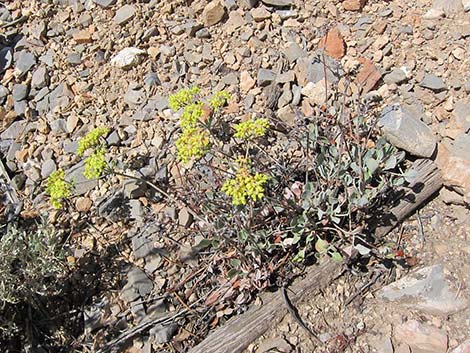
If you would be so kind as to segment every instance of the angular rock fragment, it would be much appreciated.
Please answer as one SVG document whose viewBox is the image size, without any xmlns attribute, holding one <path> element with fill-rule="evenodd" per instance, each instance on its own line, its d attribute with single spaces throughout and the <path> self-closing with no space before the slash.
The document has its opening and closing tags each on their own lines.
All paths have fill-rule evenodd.
<svg viewBox="0 0 470 353">
<path fill-rule="evenodd" d="M 467 304 L 465 300 L 456 297 L 456 293 L 451 290 L 449 281 L 444 277 L 444 269 L 442 265 L 435 265 L 420 269 L 385 287 L 378 292 L 378 297 L 385 300 L 401 305 L 412 307 L 431 314 L 442 314 L 447 315 L 463 309 Z"/>
<path fill-rule="evenodd" d="M 415 117 L 409 110 L 399 105 L 393 105 L 385 108 L 382 112 L 379 123 L 387 140 L 395 146 L 404 150 L 415 156 L 428 158 L 432 156 L 436 147 L 437 139 L 428 126 Z"/>
</svg>

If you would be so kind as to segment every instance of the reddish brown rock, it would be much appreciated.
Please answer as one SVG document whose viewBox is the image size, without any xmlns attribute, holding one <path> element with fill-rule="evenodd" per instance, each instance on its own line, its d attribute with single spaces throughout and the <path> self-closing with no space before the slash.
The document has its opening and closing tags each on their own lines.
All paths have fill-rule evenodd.
<svg viewBox="0 0 470 353">
<path fill-rule="evenodd" d="M 382 75 L 371 60 L 366 58 L 360 58 L 358 59 L 362 66 L 362 67 L 358 74 L 356 78 L 356 84 L 360 87 L 362 87 L 362 93 L 366 93 L 373 89 L 379 80 L 381 79 Z"/>
<path fill-rule="evenodd" d="M 328 32 L 326 36 L 321 39 L 319 43 L 319 48 L 324 49 L 326 54 L 334 58 L 338 59 L 342 58 L 345 54 L 346 50 L 346 46 L 343 37 L 338 29 L 339 28 L 333 28 Z"/>
<path fill-rule="evenodd" d="M 343 2 L 343 8 L 348 11 L 361 11 L 366 2 L 366 0 L 346 0 L 344 1 Z"/>
<path fill-rule="evenodd" d="M 436 353 L 447 353 L 448 339 L 446 332 L 434 326 L 424 324 L 415 320 L 411 320 L 399 325 L 395 329 L 395 337 L 398 342 L 407 344 L 411 349 L 413 353 L 427 353 L 431 352 Z"/>
</svg>

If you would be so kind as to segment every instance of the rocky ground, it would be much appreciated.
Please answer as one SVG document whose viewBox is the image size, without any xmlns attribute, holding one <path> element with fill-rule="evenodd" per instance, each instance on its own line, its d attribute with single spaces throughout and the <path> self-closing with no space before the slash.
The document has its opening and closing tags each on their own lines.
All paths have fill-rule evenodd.
<svg viewBox="0 0 470 353">
<path fill-rule="evenodd" d="M 207 299 L 208 292 L 192 291 L 194 283 L 210 282 L 214 290 L 213 267 L 223 260 L 213 258 L 206 269 L 191 255 L 199 240 L 188 236 L 194 220 L 189 211 L 180 205 L 166 203 L 140 183 L 117 176 L 110 179 L 89 181 L 82 178 L 83 164 L 74 165 L 77 140 L 93 127 L 105 125 L 114 129 L 107 139 L 112 157 L 131 173 L 180 187 L 182 177 L 170 143 L 177 128 L 177 116 L 168 108 L 168 95 L 183 87 L 198 85 L 205 95 L 224 88 L 234 96 L 224 113 L 235 118 L 254 114 L 268 116 L 285 130 L 296 129 L 299 115 L 310 116 L 336 112 L 335 98 L 346 96 L 350 111 L 355 111 L 354 101 L 384 109 L 380 123 L 387 138 L 411 157 L 433 158 L 440 167 L 446 184 L 435 201 L 404 225 L 388 239 L 418 267 L 430 270 L 418 277 L 443 289 L 436 296 L 414 283 L 412 293 L 392 300 L 396 293 L 384 284 L 400 278 L 411 280 L 413 275 L 399 269 L 392 277 L 372 282 L 346 306 L 345 301 L 372 279 L 348 275 L 301 306 L 301 315 L 316 328 L 324 345 L 319 347 L 288 317 L 248 350 L 252 352 L 446 352 L 448 348 L 455 353 L 470 351 L 467 301 L 468 293 L 468 208 L 470 204 L 470 64 L 468 56 L 470 29 L 469 0 L 438 1 L 284 0 L 167 1 L 76 0 L 0 2 L 1 51 L 0 120 L 0 154 L 16 194 L 24 203 L 24 209 L 36 213 L 50 212 L 49 221 L 58 223 L 68 216 L 79 225 L 69 233 L 74 245 L 69 261 L 86 269 L 74 278 L 75 283 L 89 282 L 88 293 L 79 298 L 85 300 L 83 332 L 76 337 L 91 351 L 96 351 L 109 337 L 150 317 L 174 312 Z M 195 323 L 175 321 L 169 325 L 159 325 L 135 340 L 128 352 L 182 352 L 203 337 L 192 337 Z M 67 178 L 77 180 L 70 215 L 52 210 L 44 191 L 45 179 L 58 168 L 65 168 Z M 231 305 L 218 307 L 209 324 L 216 325 L 253 298 L 238 290 Z M 91 261 L 110 253 L 114 255 L 112 264 Z M 177 259 L 168 256 L 168 248 L 178 251 Z M 417 304 L 430 301 L 422 311 Z M 219 281 L 219 294 L 225 283 Z"/>
</svg>

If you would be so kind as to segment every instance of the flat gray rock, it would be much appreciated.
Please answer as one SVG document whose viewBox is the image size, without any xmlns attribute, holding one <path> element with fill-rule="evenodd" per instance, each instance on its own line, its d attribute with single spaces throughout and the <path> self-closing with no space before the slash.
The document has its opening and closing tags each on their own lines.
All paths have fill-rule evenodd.
<svg viewBox="0 0 470 353">
<path fill-rule="evenodd" d="M 132 287 L 137 290 L 141 297 L 145 297 L 152 291 L 154 284 L 141 269 L 137 268 L 133 268 L 128 274 L 128 284 Z"/>
<path fill-rule="evenodd" d="M 29 92 L 29 88 L 28 85 L 24 84 L 14 84 L 13 87 L 12 92 L 13 100 L 16 102 L 23 100 L 27 97 Z"/>
<path fill-rule="evenodd" d="M 20 76 L 22 76 L 28 72 L 36 63 L 36 58 L 32 53 L 25 50 L 22 50 L 17 54 L 15 66 L 16 70 L 19 72 Z"/>
<path fill-rule="evenodd" d="M 384 82 L 388 84 L 392 83 L 399 84 L 403 83 L 407 81 L 407 79 L 406 75 L 404 71 L 398 68 L 396 68 L 384 76 Z"/>
<path fill-rule="evenodd" d="M 114 22 L 119 25 L 122 25 L 126 23 L 131 19 L 133 18 L 136 12 L 136 8 L 132 5 L 124 5 L 116 11 L 116 13 L 113 19 Z"/>
<path fill-rule="evenodd" d="M 268 85 L 273 82 L 276 78 L 276 74 L 274 71 L 267 69 L 260 69 L 258 72 L 257 80 L 257 84 L 262 87 L 264 87 Z"/>
<path fill-rule="evenodd" d="M 378 297 L 384 300 L 418 309 L 431 314 L 443 314 L 447 315 L 463 309 L 467 306 L 467 301 L 461 298 L 457 297 L 455 292 L 451 290 L 449 280 L 445 278 L 443 265 L 435 265 L 420 269 L 385 287 L 378 292 Z"/>
<path fill-rule="evenodd" d="M 74 188 L 73 193 L 75 196 L 79 196 L 85 194 L 90 191 L 94 189 L 98 184 L 97 180 L 95 179 L 90 180 L 85 178 L 83 174 L 85 166 L 83 160 L 81 162 L 71 168 L 65 172 L 65 180 L 69 182 L 74 182 Z"/>
<path fill-rule="evenodd" d="M 447 88 L 444 82 L 441 78 L 436 76 L 432 74 L 425 74 L 423 80 L 418 84 L 422 87 L 430 89 L 436 92 L 439 92 L 447 89 Z"/>
<path fill-rule="evenodd" d="M 47 71 L 45 67 L 43 66 L 39 66 L 34 72 L 32 76 L 31 86 L 35 89 L 40 89 L 47 85 L 49 79 Z"/>
<path fill-rule="evenodd" d="M 404 150 L 415 156 L 428 158 L 431 157 L 435 150 L 437 141 L 436 137 L 432 132 L 429 127 L 417 118 L 407 109 L 399 105 L 393 105 L 385 108 L 382 112 L 379 122 L 386 139 L 392 144 L 399 148 Z"/>
<path fill-rule="evenodd" d="M 2 73 L 10 67 L 11 67 L 13 59 L 13 53 L 12 48 L 8 47 L 5 47 L 0 50 L 0 73 Z"/>
</svg>

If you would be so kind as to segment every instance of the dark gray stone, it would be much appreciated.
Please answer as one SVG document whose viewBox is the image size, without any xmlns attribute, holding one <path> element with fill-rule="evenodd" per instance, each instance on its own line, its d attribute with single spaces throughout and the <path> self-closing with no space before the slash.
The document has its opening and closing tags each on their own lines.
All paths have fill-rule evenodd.
<svg viewBox="0 0 470 353">
<path fill-rule="evenodd" d="M 59 108 L 62 109 L 67 107 L 70 103 L 74 96 L 68 87 L 66 83 L 61 83 L 50 93 L 49 98 L 49 109 L 52 111 Z"/>
<path fill-rule="evenodd" d="M 258 72 L 257 78 L 257 82 L 258 86 L 264 87 L 267 86 L 273 82 L 276 78 L 276 74 L 274 71 L 267 69 L 260 69 Z"/>
<path fill-rule="evenodd" d="M 132 118 L 135 120 L 139 120 L 146 121 L 151 120 L 155 118 L 156 111 L 162 111 L 168 108 L 168 99 L 166 96 L 156 95 L 149 99 L 148 103 L 143 107 L 137 110 L 134 114 Z"/>
<path fill-rule="evenodd" d="M 439 314 L 449 315 L 465 308 L 468 304 L 466 299 L 457 296 L 455 291 L 451 290 L 451 281 L 445 278 L 443 265 L 434 265 L 420 269 L 385 287 L 378 292 L 378 297 L 384 300 L 389 301 L 426 312 L 427 313 L 441 315 Z"/>
<path fill-rule="evenodd" d="M 93 0 L 93 2 L 102 7 L 106 8 L 110 7 L 116 3 L 116 0 Z"/>
<path fill-rule="evenodd" d="M 416 156 L 428 158 L 432 156 L 435 150 L 437 141 L 436 136 L 431 132 L 430 128 L 413 115 L 409 110 L 399 105 L 393 105 L 385 108 L 382 112 L 379 123 L 386 138 L 390 143 Z"/>
<path fill-rule="evenodd" d="M 22 50 L 17 54 L 15 66 L 16 70 L 19 72 L 20 76 L 22 76 L 28 72 L 29 72 L 32 67 L 36 64 L 36 58 L 31 52 L 24 50 Z"/>
<path fill-rule="evenodd" d="M 141 221 L 143 216 L 144 216 L 144 209 L 141 202 L 138 200 L 129 200 L 130 216 L 131 219 L 135 219 L 136 220 Z"/>
<path fill-rule="evenodd" d="M 123 190 L 124 196 L 131 199 L 135 199 L 144 196 L 146 191 L 147 191 L 147 184 L 144 182 L 136 180 L 131 179 L 125 181 L 123 186 Z"/>
<path fill-rule="evenodd" d="M 137 290 L 141 297 L 144 297 L 151 293 L 153 289 L 153 283 L 141 269 L 134 267 L 128 274 L 128 284 Z"/>
<path fill-rule="evenodd" d="M 50 122 L 51 133 L 57 136 L 68 132 L 67 129 L 67 124 L 65 119 L 59 118 L 58 119 L 54 119 L 54 120 Z"/>
<path fill-rule="evenodd" d="M 427 73 L 419 84 L 422 87 L 430 89 L 436 92 L 439 92 L 447 89 L 447 88 L 442 78 L 436 76 L 432 74 Z"/>
<path fill-rule="evenodd" d="M 106 138 L 106 141 L 109 146 L 119 146 L 121 142 L 121 139 L 117 131 L 115 130 L 113 130 L 110 135 Z"/>
<path fill-rule="evenodd" d="M 81 58 L 81 54 L 76 52 L 71 52 L 73 53 L 68 54 L 67 58 L 67 62 L 71 65 L 77 65 L 81 64 L 82 60 Z"/>
<path fill-rule="evenodd" d="M 24 132 L 24 133 L 28 133 L 28 132 L 33 130 L 36 129 L 36 123 L 32 123 L 26 124 L 28 123 L 24 120 L 20 120 L 13 122 L 6 130 L 2 132 L 0 136 L 0 140 L 11 139 L 17 139 L 20 134 Z"/>
<path fill-rule="evenodd" d="M 160 324 L 159 324 L 150 329 L 150 340 L 157 344 L 162 344 L 170 342 L 172 338 L 176 333 L 178 329 L 178 325 L 174 323 L 164 326 Z"/>
<path fill-rule="evenodd" d="M 14 109 L 15 113 L 19 116 L 21 116 L 25 114 L 28 107 L 28 102 L 25 100 L 21 101 L 14 101 Z"/>
<path fill-rule="evenodd" d="M 194 37 L 197 31 L 198 31 L 203 28 L 203 25 L 193 20 L 190 20 L 184 24 L 184 29 L 186 32 L 190 37 Z"/>
<path fill-rule="evenodd" d="M 7 96 L 8 98 L 9 91 L 5 86 L 1 85 L 0 86 L 0 104 L 4 104 L 4 101 L 5 103 Z"/>
<path fill-rule="evenodd" d="M 316 83 L 325 78 L 325 66 L 323 63 L 321 58 L 317 56 L 311 57 L 299 58 L 294 68 L 294 71 L 299 85 L 304 86 L 311 82 Z M 326 78 L 329 83 L 337 83 L 340 77 L 343 73 L 341 69 L 335 61 L 327 56 L 325 56 L 326 66 Z"/>
<path fill-rule="evenodd" d="M 144 82 L 145 86 L 150 88 L 151 87 L 159 85 L 161 85 L 161 82 L 157 74 L 158 73 L 151 72 L 147 74 L 146 75 L 144 78 Z"/>
<path fill-rule="evenodd" d="M 207 28 L 203 28 L 199 30 L 195 33 L 196 38 L 205 39 L 211 38 L 211 35 L 208 29 Z"/>
<path fill-rule="evenodd" d="M 23 100 L 28 96 L 29 91 L 29 87 L 25 84 L 14 84 L 13 87 L 12 92 L 13 100 L 16 102 Z"/>
<path fill-rule="evenodd" d="M 261 0 L 263 3 L 269 6 L 278 7 L 284 7 L 293 6 L 294 4 L 294 0 Z"/>
<path fill-rule="evenodd" d="M 0 50 L 0 73 L 2 73 L 6 70 L 11 67 L 13 60 L 13 52 L 12 48 L 8 47 L 5 47 Z"/>
</svg>

